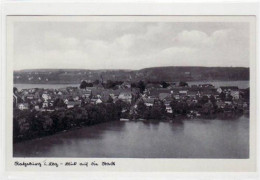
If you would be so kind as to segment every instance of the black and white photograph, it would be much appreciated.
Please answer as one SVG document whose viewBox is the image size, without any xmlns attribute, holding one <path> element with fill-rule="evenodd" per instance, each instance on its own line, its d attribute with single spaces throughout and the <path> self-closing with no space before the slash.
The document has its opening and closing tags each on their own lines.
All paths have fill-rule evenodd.
<svg viewBox="0 0 260 180">
<path fill-rule="evenodd" d="M 221 158 L 244 159 L 249 158 L 249 123 L 250 119 L 249 52 L 249 23 L 243 22 L 111 22 L 86 22 L 27 21 L 14 23 L 13 102 L 13 157 L 88 157 L 119 158 Z"/>
<path fill-rule="evenodd" d="M 10 72 L 10 91 L 12 88 L 12 103 L 10 119 L 11 149 L 11 156 L 16 159 L 75 158 L 79 160 L 87 158 L 108 158 L 114 161 L 101 162 L 108 166 L 114 166 L 117 159 L 182 160 L 196 159 L 249 160 L 252 156 L 252 125 L 256 120 L 251 106 L 252 90 L 250 86 L 254 83 L 254 51 L 252 45 L 254 17 L 246 16 L 222 17 L 144 16 L 10 16 L 7 19 L 7 43 L 9 60 L 8 65 Z"/>
</svg>

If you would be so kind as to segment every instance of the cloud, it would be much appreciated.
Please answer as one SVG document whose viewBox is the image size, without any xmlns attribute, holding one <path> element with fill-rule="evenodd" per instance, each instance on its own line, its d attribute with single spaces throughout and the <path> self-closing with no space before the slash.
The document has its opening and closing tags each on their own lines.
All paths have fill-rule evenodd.
<svg viewBox="0 0 260 180">
<path fill-rule="evenodd" d="M 199 31 L 194 30 L 190 31 L 185 31 L 187 30 L 183 31 L 177 35 L 177 36 L 173 38 L 173 41 L 177 43 L 182 43 L 188 45 L 190 44 L 193 45 L 209 44 L 210 42 L 210 38 L 206 33 Z"/>
<path fill-rule="evenodd" d="M 220 29 L 222 30 L 217 30 L 213 32 L 210 34 L 208 34 L 204 32 L 196 30 L 193 30 L 189 31 L 185 30 L 180 33 L 175 37 L 173 39 L 174 42 L 181 45 L 190 46 L 214 46 L 222 44 L 220 43 L 225 43 L 229 40 L 229 36 L 233 33 L 235 33 L 232 30 L 228 29 Z"/>
<path fill-rule="evenodd" d="M 111 69 L 127 69 L 131 68 L 136 69 L 155 66 L 190 66 L 249 66 L 249 29 L 248 24 L 238 23 L 234 25 L 224 24 L 205 23 L 201 24 L 197 23 L 172 23 L 168 22 L 162 23 L 153 22 L 145 23 L 136 22 L 126 23 L 119 22 L 81 23 L 51 23 L 41 22 L 37 24 L 30 22 L 31 24 L 22 23 L 15 32 L 14 39 L 15 44 L 14 55 L 15 69 L 38 68 L 85 68 L 102 69 L 106 68 Z"/>
<path fill-rule="evenodd" d="M 60 33 L 56 32 L 46 32 L 44 35 L 44 46 L 48 49 L 52 49 L 67 50 L 77 48 L 79 44 L 79 40 L 73 37 L 63 37 Z"/>
</svg>

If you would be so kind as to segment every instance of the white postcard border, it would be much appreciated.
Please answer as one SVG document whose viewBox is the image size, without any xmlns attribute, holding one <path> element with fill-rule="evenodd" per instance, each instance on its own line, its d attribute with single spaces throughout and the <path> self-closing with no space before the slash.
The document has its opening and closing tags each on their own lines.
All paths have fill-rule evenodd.
<svg viewBox="0 0 260 180">
<path fill-rule="evenodd" d="M 250 65 L 250 74 L 251 108 L 250 106 L 251 115 L 250 119 L 255 118 L 254 122 L 250 121 L 250 128 L 254 128 L 250 130 L 250 157 L 254 157 L 247 160 L 221 160 L 215 159 L 211 160 L 207 159 L 174 159 L 173 163 L 171 159 L 121 159 L 116 158 L 114 159 L 119 165 L 115 168 L 108 167 L 96 169 L 96 168 L 80 169 L 86 171 L 162 171 L 173 171 L 178 172 L 203 171 L 212 172 L 210 171 L 227 172 L 240 172 L 255 171 L 256 145 L 256 122 L 256 73 L 256 64 L 255 57 L 256 53 L 255 38 L 252 38 L 250 44 L 251 48 Z M 67 13 L 59 8 L 56 9 L 56 14 L 54 9 L 55 5 L 51 5 L 49 12 L 46 6 L 42 6 L 41 11 L 37 12 L 32 9 L 26 9 L 23 5 L 23 9 L 17 9 L 22 6 L 7 6 L 4 10 L 4 15 L 52 15 L 50 14 L 61 15 L 82 15 L 82 10 L 76 12 L 75 9 L 80 8 L 73 5 L 74 12 L 68 9 L 68 4 L 64 4 L 64 8 L 67 9 Z M 139 8 L 136 9 L 138 15 L 150 15 L 154 14 L 167 15 L 176 15 L 176 11 L 180 15 L 187 15 L 193 13 L 194 15 L 194 8 L 190 10 L 187 9 L 181 12 L 178 10 L 171 13 L 171 9 L 174 9 L 172 4 L 170 7 L 164 7 L 159 10 L 159 8 L 155 8 L 154 13 L 147 13 L 147 10 L 141 12 Z M 7 141 L 8 145 L 6 146 L 7 150 L 5 155 L 7 157 L 5 162 L 7 163 L 6 170 L 10 172 L 24 170 L 19 168 L 18 169 L 13 167 L 13 162 L 16 158 L 10 158 L 10 140 L 11 140 L 9 131 L 11 127 L 10 123 L 4 124 L 7 128 L 2 127 L 4 129 L 4 134 L 9 133 Z M 7 57 L 7 62 L 2 62 L 3 65 L 8 67 L 6 71 L 2 71 L 7 77 L 7 82 L 12 82 L 12 70 L 10 62 L 12 58 L 12 52 L 8 50 Z M 12 92 L 12 84 L 8 83 L 6 87 L 6 97 L 9 97 L 6 106 L 7 118 L 3 118 L 3 120 L 10 119 L 12 113 L 8 107 L 12 107 L 10 102 L 12 95 L 7 92 Z M 98 12 L 94 10 L 83 13 L 85 15 L 115 15 L 110 9 L 114 9 L 109 5 L 104 10 Z M 242 10 L 240 13 L 232 11 L 228 13 L 227 11 L 223 14 L 234 15 L 257 15 L 256 11 L 246 12 Z M 134 15 L 133 10 L 131 13 L 131 7 L 127 10 L 125 6 L 125 13 L 118 9 L 116 15 Z M 208 13 L 208 11 L 199 13 L 197 9 L 196 15 L 204 15 Z M 79 169 L 68 168 L 63 170 L 70 171 L 78 171 Z M 96 159 L 91 158 L 90 161 L 103 161 L 100 158 Z M 60 170 L 51 168 L 44 170 L 51 171 L 58 171 Z M 249 28 L 252 30 L 251 34 L 256 34 L 255 28 Z M 31 7 L 39 6 L 39 4 L 31 4 Z M 5 60 L 5 48 L 3 48 L 3 56 Z M 211 13 L 217 15 L 216 10 Z M 30 169 L 33 171 L 37 171 L 40 169 Z M 32 158 L 33 161 L 39 158 Z M 70 158 L 66 160 L 74 161 Z M 98 5 L 96 3 L 92 8 Z M 5 16 L 3 22 L 6 22 Z M 26 158 L 27 160 L 31 160 L 31 158 Z M 55 160 L 60 160 L 60 158 L 56 158 Z M 255 148 L 251 148 L 252 144 Z M 109 161 L 107 158 L 103 160 Z M 166 8 L 166 11 L 161 11 Z M 17 11 L 13 12 L 15 8 Z M 44 160 L 41 157 L 40 160 Z M 152 169 L 150 167 L 152 163 Z M 39 170 L 43 172 L 43 169 Z"/>
</svg>

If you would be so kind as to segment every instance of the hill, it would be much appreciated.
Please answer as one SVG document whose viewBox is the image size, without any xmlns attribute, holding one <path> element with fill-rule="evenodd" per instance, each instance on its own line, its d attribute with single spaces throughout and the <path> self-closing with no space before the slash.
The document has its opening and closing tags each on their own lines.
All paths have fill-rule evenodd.
<svg viewBox="0 0 260 180">
<path fill-rule="evenodd" d="M 170 66 L 168 67 L 156 67 L 148 68 L 137 70 L 125 70 L 121 69 L 117 70 L 108 70 L 104 69 L 98 70 L 76 69 L 34 69 L 26 70 L 14 71 L 14 83 L 31 83 L 52 84 L 75 83 L 79 83 L 83 80 L 93 81 L 97 80 L 101 80 L 105 81 L 107 80 L 122 81 L 138 81 L 142 80 L 147 81 L 199 81 L 206 80 L 211 81 L 219 80 L 232 81 L 245 80 L 249 80 L 249 68 L 241 67 L 204 67 Z"/>
</svg>

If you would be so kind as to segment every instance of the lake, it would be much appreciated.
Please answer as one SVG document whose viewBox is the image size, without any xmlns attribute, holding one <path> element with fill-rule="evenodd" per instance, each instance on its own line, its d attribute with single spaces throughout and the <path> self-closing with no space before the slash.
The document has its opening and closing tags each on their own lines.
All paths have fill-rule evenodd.
<svg viewBox="0 0 260 180">
<path fill-rule="evenodd" d="M 240 89 L 245 89 L 249 87 L 249 81 L 191 81 L 193 82 L 188 82 L 189 85 L 192 86 L 190 85 L 206 84 L 211 84 L 218 88 L 218 87 L 223 86 L 236 86 Z"/>
<path fill-rule="evenodd" d="M 195 85 L 206 83 L 209 83 L 215 86 L 215 87 L 226 86 L 237 86 L 241 89 L 248 88 L 249 86 L 249 81 L 191 81 L 193 82 L 188 82 L 189 86 L 190 85 L 196 84 Z M 18 90 L 24 89 L 37 88 L 55 89 L 61 88 L 68 87 L 68 86 L 79 87 L 79 84 L 14 84 L 15 87 L 19 89 Z"/>
<path fill-rule="evenodd" d="M 14 144 L 14 157 L 84 157 L 117 158 L 249 158 L 249 118 L 245 116 L 240 116 L 239 118 L 230 120 L 224 120 L 216 119 L 212 120 L 198 119 L 188 119 L 175 122 L 143 121 L 145 122 L 137 121 L 139 122 L 131 121 L 127 122 L 115 121 L 91 126 L 60 133 L 50 136 Z"/>
</svg>

